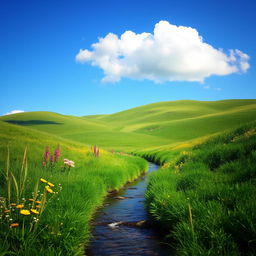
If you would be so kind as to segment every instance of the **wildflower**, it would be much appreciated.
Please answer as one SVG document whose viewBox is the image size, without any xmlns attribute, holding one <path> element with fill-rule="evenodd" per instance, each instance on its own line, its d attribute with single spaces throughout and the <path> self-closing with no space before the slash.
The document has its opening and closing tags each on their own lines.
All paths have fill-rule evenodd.
<svg viewBox="0 0 256 256">
<path fill-rule="evenodd" d="M 24 207 L 24 204 L 20 204 L 15 207 L 18 209 L 20 209 Z"/>
<path fill-rule="evenodd" d="M 54 193 L 52 189 L 51 190 L 50 186 L 46 185 L 48 186 L 45 186 L 46 191 L 49 193 Z"/>
<path fill-rule="evenodd" d="M 55 156 L 53 155 L 50 156 L 50 161 L 53 162 L 55 162 Z"/>
<path fill-rule="evenodd" d="M 97 148 L 95 144 L 93 150 L 94 151 L 94 155 L 97 156 Z"/>
<path fill-rule="evenodd" d="M 40 181 L 44 183 L 48 183 L 47 182 L 45 179 L 41 178 L 40 177 Z"/>
<path fill-rule="evenodd" d="M 36 205 L 36 208 L 41 208 L 41 205 Z"/>
<path fill-rule="evenodd" d="M 44 161 L 47 163 L 49 161 L 50 153 L 49 146 L 47 146 L 44 153 Z"/>
<path fill-rule="evenodd" d="M 19 223 L 13 223 L 9 225 L 11 226 L 9 227 L 14 228 L 19 226 Z"/>
<path fill-rule="evenodd" d="M 50 182 L 47 182 L 47 183 L 50 187 L 54 187 L 54 184 Z"/>
<path fill-rule="evenodd" d="M 55 158 L 55 162 L 58 162 L 60 155 L 60 145 L 58 145 L 58 146 L 54 153 Z"/>
<path fill-rule="evenodd" d="M 41 204 L 41 201 L 34 201 L 38 204 Z"/>
<path fill-rule="evenodd" d="M 39 220 L 38 218 L 34 217 L 33 218 L 33 222 L 37 223 Z"/>
<path fill-rule="evenodd" d="M 10 211 L 11 210 L 7 209 L 3 212 L 6 213 L 10 213 Z"/>
<path fill-rule="evenodd" d="M 46 162 L 44 160 L 42 163 L 42 166 L 46 166 Z"/>
<path fill-rule="evenodd" d="M 16 206 L 16 203 L 11 203 L 10 206 Z"/>
<path fill-rule="evenodd" d="M 25 215 L 30 215 L 30 211 L 28 210 L 22 209 L 24 210 L 20 210 L 20 214 Z"/>
<path fill-rule="evenodd" d="M 31 199 L 27 199 L 32 202 L 36 200 L 30 198 Z"/>
<path fill-rule="evenodd" d="M 75 167 L 75 165 L 74 161 L 68 159 L 64 159 L 64 164 L 70 167 Z"/>
<path fill-rule="evenodd" d="M 30 211 L 35 214 L 40 214 L 38 213 L 40 212 L 35 209 L 31 209 Z"/>
</svg>

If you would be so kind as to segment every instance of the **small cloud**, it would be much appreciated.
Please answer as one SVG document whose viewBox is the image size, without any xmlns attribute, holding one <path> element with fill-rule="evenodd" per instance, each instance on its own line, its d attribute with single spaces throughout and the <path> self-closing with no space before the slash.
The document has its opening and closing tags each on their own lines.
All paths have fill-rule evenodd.
<svg viewBox="0 0 256 256">
<path fill-rule="evenodd" d="M 26 112 L 23 110 L 14 110 L 12 111 L 11 111 L 7 113 L 3 114 L 5 115 L 9 115 L 14 114 Z"/>
<path fill-rule="evenodd" d="M 206 78 L 215 75 L 223 76 L 235 73 L 245 73 L 249 68 L 249 56 L 238 49 L 231 49 L 226 53 L 221 49 L 217 49 L 205 42 L 199 32 L 194 28 L 183 26 L 177 26 L 162 20 L 156 24 L 152 33 L 145 32 L 138 34 L 132 31 L 125 31 L 120 37 L 112 33 L 107 34 L 104 38 L 99 38 L 98 42 L 92 44 L 92 50 L 82 49 L 76 56 L 77 62 L 84 63 L 89 63 L 93 66 L 101 68 L 104 72 L 103 82 L 118 82 L 123 77 L 140 80 L 145 79 L 152 80 L 157 83 L 167 81 L 194 81 L 203 83 Z"/>
<path fill-rule="evenodd" d="M 210 89 L 210 85 L 206 85 L 202 87 L 205 89 Z"/>
</svg>

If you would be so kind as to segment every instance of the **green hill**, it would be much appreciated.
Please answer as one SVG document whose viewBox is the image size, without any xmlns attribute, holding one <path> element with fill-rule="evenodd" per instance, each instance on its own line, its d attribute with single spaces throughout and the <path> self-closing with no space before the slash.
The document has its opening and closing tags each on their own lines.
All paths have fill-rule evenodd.
<svg viewBox="0 0 256 256">
<path fill-rule="evenodd" d="M 0 229 L 0 240 L 9 242 L 0 244 L 0 251 L 7 255 L 9 251 L 15 252 L 24 250 L 29 255 L 72 255 L 83 250 L 82 242 L 88 241 L 90 228 L 89 224 L 92 214 L 101 203 L 108 190 L 118 189 L 127 182 L 137 177 L 146 167 L 146 162 L 142 159 L 123 154 L 106 152 L 102 147 L 113 149 L 136 152 L 155 162 L 164 163 L 165 169 L 152 176 L 150 186 L 154 191 L 148 190 L 147 195 L 154 193 L 157 200 L 153 202 L 158 208 L 149 209 L 151 215 L 161 214 L 156 218 L 169 226 L 173 226 L 172 216 L 179 221 L 184 217 L 184 226 L 188 232 L 183 236 L 183 229 L 176 233 L 176 239 L 181 241 L 185 237 L 191 238 L 195 233 L 202 240 L 207 236 L 214 248 L 224 248 L 226 240 L 216 245 L 214 243 L 216 237 L 222 237 L 219 231 L 222 225 L 212 229 L 212 216 L 219 214 L 220 223 L 226 223 L 228 228 L 238 223 L 225 222 L 226 210 L 220 204 L 229 204 L 225 193 L 229 180 L 231 188 L 237 190 L 241 188 L 231 180 L 239 174 L 243 179 L 252 176 L 255 183 L 255 125 L 233 132 L 233 136 L 222 137 L 203 143 L 207 146 L 199 146 L 189 149 L 193 145 L 213 135 L 242 125 L 256 120 L 256 100 L 224 100 L 214 102 L 186 101 L 160 102 L 109 115 L 97 115 L 81 117 L 70 116 L 49 112 L 28 112 L 0 117 L 0 194 L 7 200 L 11 186 L 11 192 L 9 203 L 15 199 L 17 204 L 24 198 L 29 198 L 35 189 L 33 184 L 41 178 L 64 187 L 57 199 L 50 202 L 40 222 L 42 233 L 36 235 L 36 244 L 30 247 L 29 230 L 26 231 L 27 238 L 6 232 L 10 227 L 6 221 L 5 229 Z M 187 199 L 206 196 L 212 197 L 212 191 L 216 198 L 205 227 L 211 232 L 199 234 L 196 229 L 202 230 L 200 224 L 209 211 L 208 202 L 204 205 L 200 198 L 196 201 L 191 201 L 192 211 L 196 230 L 190 233 L 187 227 Z M 255 204 L 250 205 L 250 195 L 255 193 L 254 184 L 244 183 L 234 200 L 241 198 L 240 202 L 231 207 L 240 207 L 241 213 L 238 217 L 247 216 L 251 211 L 255 216 Z M 50 146 L 52 154 L 59 144 L 61 149 L 61 160 L 56 164 L 51 161 L 44 165 L 43 152 L 46 146 Z M 25 194 L 19 194 L 19 185 L 21 189 L 24 170 L 21 166 L 23 152 L 28 145 L 28 176 Z M 233 236 L 229 243 L 234 247 L 245 242 L 238 242 L 243 236 L 235 236 L 241 229 L 239 225 L 233 230 L 224 230 L 227 241 Z M 10 209 L 0 200 L 0 216 L 13 211 L 19 217 L 17 221 L 25 223 L 17 209 Z M 62 166 L 65 158 L 72 159 L 75 163 L 75 168 L 69 172 Z M 193 189 L 184 192 L 184 198 L 180 191 L 199 182 L 196 177 L 205 177 L 198 186 L 199 190 Z M 198 162 L 201 167 L 209 166 L 206 176 L 199 176 Z M 90 147 L 95 144 L 101 147 L 99 158 L 94 154 Z M 171 170 L 179 179 L 171 179 L 166 169 Z M 196 245 L 198 249 L 209 250 L 206 238 L 206 245 Z M 208 185 L 216 180 L 216 186 L 220 183 L 220 189 Z M 196 175 L 190 179 L 190 171 L 194 167 Z M 236 174 L 228 175 L 233 167 L 238 169 Z M 241 223 L 246 226 L 247 220 L 251 221 L 256 218 L 246 218 Z M 10 151 L 10 167 L 8 161 L 8 147 Z M 187 174 L 181 175 L 183 169 L 187 168 Z M 171 192 L 172 181 L 177 183 Z M 184 216 L 175 216 L 181 212 L 186 213 Z M 214 168 L 218 160 L 221 165 Z M 30 207 L 29 199 L 24 203 Z M 11 174 L 6 174 L 9 167 Z M 235 210 L 232 216 L 236 219 Z M 171 202 L 167 206 L 164 202 Z M 26 219 L 28 228 L 30 223 Z M 224 198 L 223 202 L 217 201 Z M 152 199 L 148 197 L 148 203 Z M 242 215 L 245 209 L 246 215 Z M 16 175 L 18 182 L 14 179 Z M 42 247 L 43 242 L 46 246 Z"/>
<path fill-rule="evenodd" d="M 60 122 L 64 122 L 65 118 L 53 113 L 44 113 L 40 116 L 33 113 L 27 113 L 19 119 L 9 119 L 9 123 L 0 121 L 0 255 L 84 255 L 84 245 L 89 241 L 91 227 L 90 221 L 97 208 L 101 205 L 108 191 L 117 190 L 129 181 L 133 180 L 147 169 L 147 162 L 141 158 L 120 154 L 114 154 L 100 149 L 99 154 L 94 154 L 89 146 L 51 134 L 33 129 L 31 127 L 49 127 L 49 133 L 52 125 L 55 132 Z M 72 127 L 72 116 L 65 124 Z M 59 149 L 57 158 L 55 149 Z M 12 123 L 18 123 L 24 126 L 17 125 Z M 48 151 L 46 157 L 46 146 Z M 73 118 L 77 122 L 78 118 Z"/>
<path fill-rule="evenodd" d="M 161 146 L 176 145 L 185 141 L 196 139 L 214 134 L 224 130 L 236 127 L 242 124 L 256 119 L 256 100 L 233 100 L 211 101 L 197 101 L 185 100 L 155 103 L 108 115 L 96 115 L 80 117 L 70 116 L 66 116 L 49 112 L 36 112 L 24 113 L 1 117 L 0 120 L 26 126 L 60 136 L 72 140 L 88 144 L 96 144 L 108 148 L 114 148 L 129 151 Z"/>
<path fill-rule="evenodd" d="M 56 113 L 48 112 L 26 112 L 24 113 L 16 114 L 0 117 L 0 121 L 4 121 L 8 123 L 24 126 L 59 136 L 71 140 L 78 142 L 92 145 L 96 144 L 108 148 L 127 149 L 129 150 L 135 147 L 138 148 L 150 147 L 152 144 L 160 146 L 169 142 L 168 140 L 144 134 L 140 134 L 128 132 L 116 131 L 114 126 L 108 123 L 99 122 L 85 118 L 61 115 Z"/>
<path fill-rule="evenodd" d="M 150 175 L 146 195 L 146 207 L 151 217 L 160 230 L 165 230 L 167 243 L 176 250 L 174 255 L 180 256 L 189 255 L 220 255 L 227 256 L 256 255 L 256 231 L 255 226 L 256 204 L 256 123 L 255 121 L 212 137 L 204 142 L 193 147 L 184 148 L 177 150 L 146 152 L 140 154 L 152 161 L 164 164 L 160 170 Z"/>
</svg>

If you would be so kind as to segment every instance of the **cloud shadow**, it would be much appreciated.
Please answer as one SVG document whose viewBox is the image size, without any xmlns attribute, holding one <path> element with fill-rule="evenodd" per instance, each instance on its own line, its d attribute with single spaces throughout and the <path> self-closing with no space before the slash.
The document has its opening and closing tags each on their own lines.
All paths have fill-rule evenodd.
<svg viewBox="0 0 256 256">
<path fill-rule="evenodd" d="M 5 120 L 5 122 L 12 124 L 20 125 L 24 126 L 41 125 L 60 125 L 64 123 L 54 122 L 56 121 L 40 120 Z"/>
</svg>

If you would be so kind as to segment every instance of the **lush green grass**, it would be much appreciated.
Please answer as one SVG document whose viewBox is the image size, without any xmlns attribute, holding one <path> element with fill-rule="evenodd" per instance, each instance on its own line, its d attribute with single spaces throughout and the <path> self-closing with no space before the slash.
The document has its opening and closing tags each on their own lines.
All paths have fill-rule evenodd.
<svg viewBox="0 0 256 256">
<path fill-rule="evenodd" d="M 47 207 L 40 218 L 37 239 L 33 240 L 35 233 L 25 232 L 25 239 L 21 231 L 10 231 L 6 239 L 6 229 L 0 229 L 0 251 L 4 252 L 10 250 L 19 255 L 79 255 L 89 236 L 89 221 L 96 207 L 100 205 L 108 190 L 120 188 L 124 183 L 137 177 L 146 167 L 146 162 L 139 158 L 118 154 L 113 154 L 101 149 L 100 158 L 93 155 L 90 145 L 97 145 L 106 149 L 134 152 L 163 165 L 163 169 L 151 176 L 147 197 L 148 208 L 154 220 L 169 232 L 169 239 L 176 243 L 178 255 L 224 255 L 255 254 L 255 165 L 255 124 L 249 125 L 214 139 L 206 140 L 211 136 L 231 129 L 256 119 L 256 100 L 226 100 L 213 102 L 186 101 L 164 102 L 152 104 L 110 115 L 99 115 L 83 117 L 66 116 L 49 112 L 32 112 L 0 117 L 0 196 L 8 197 L 4 173 L 6 169 L 7 145 L 10 150 L 10 170 L 19 181 L 23 150 L 28 146 L 28 174 L 25 198 L 31 197 L 35 182 L 41 177 L 55 184 L 61 184 L 64 189 L 52 200 L 47 200 Z M 61 172 L 63 163 L 58 163 L 52 168 L 42 168 L 42 154 L 47 144 L 53 151 L 59 144 L 62 152 L 61 161 L 65 158 L 75 161 L 76 167 L 68 172 Z M 12 177 L 12 184 L 12 196 L 15 196 L 15 185 Z M 195 145 L 203 141 L 207 141 L 202 144 L 191 149 Z"/>
<path fill-rule="evenodd" d="M 146 203 L 153 220 L 168 233 L 168 239 L 171 245 L 175 247 L 178 255 L 256 255 L 256 154 L 256 123 L 254 122 L 227 133 L 210 139 L 201 144 L 189 149 L 172 152 L 172 158 L 164 158 L 165 164 L 161 171 L 151 174 L 146 197 Z M 163 155 L 157 154 L 155 160 L 161 161 Z M 147 156 L 152 158 L 153 152 Z"/>
<path fill-rule="evenodd" d="M 227 129 L 233 128 L 256 118 L 256 100 L 224 100 L 215 102 L 199 101 L 181 101 L 163 102 L 151 104 L 109 115 L 98 115 L 83 117 L 66 116 L 54 113 L 46 112 L 32 112 L 0 117 L 1 120 L 28 126 L 31 128 L 51 133 L 71 140 L 88 144 L 96 144 L 102 147 L 110 149 L 113 148 L 124 151 L 144 150 L 155 147 L 172 146 L 185 142 L 214 134 Z"/>
<path fill-rule="evenodd" d="M 140 148 L 149 147 L 152 145 L 156 145 L 160 146 L 169 142 L 168 140 L 144 134 L 140 134 L 128 132 L 124 132 L 115 130 L 115 127 L 108 124 L 104 124 L 73 116 L 64 116 L 59 114 L 48 112 L 30 112 L 26 113 L 22 113 L 8 116 L 0 116 L 0 120 L 14 124 L 16 124 L 52 134 L 74 141 L 91 145 L 95 144 L 108 149 L 116 149 L 129 151 L 134 148 Z"/>
<path fill-rule="evenodd" d="M 141 172 L 146 170 L 147 162 L 141 158 L 118 154 L 113 154 L 100 149 L 100 157 L 95 157 L 91 149 L 87 146 L 45 133 L 3 122 L 0 122 L 0 190 L 0 197 L 5 198 L 5 203 L 0 203 L 5 208 L 0 208 L 0 249 L 1 255 L 35 255 L 83 255 L 84 246 L 88 241 L 90 234 L 90 227 L 89 223 L 96 208 L 101 205 L 107 191 L 120 188 L 128 181 L 135 179 Z M 48 193 L 45 211 L 39 215 L 39 221 L 36 229 L 29 230 L 33 222 L 32 215 L 24 216 L 19 213 L 19 209 L 12 207 L 11 213 L 8 213 L 9 203 L 21 204 L 25 197 L 25 209 L 34 208 L 28 200 L 33 197 L 34 187 L 41 177 L 54 184 L 53 191 L 58 191 L 59 183 L 63 189 L 57 194 Z M 9 172 L 12 172 L 18 183 L 24 175 L 21 170 L 23 151 L 27 147 L 28 166 L 25 192 L 16 198 L 16 189 L 14 180 L 8 176 L 11 181 L 11 199 L 8 203 L 8 189 L 6 177 L 7 147 L 10 151 L 10 161 Z M 46 167 L 42 166 L 44 149 L 46 145 L 50 145 L 51 153 L 59 144 L 61 149 L 60 162 Z M 75 167 L 64 171 L 63 162 L 64 157 L 75 161 Z M 39 188 L 39 198 L 43 197 L 45 184 L 40 181 Z M 20 227 L 14 228 L 8 227 L 12 223 L 19 223 Z"/>
</svg>

